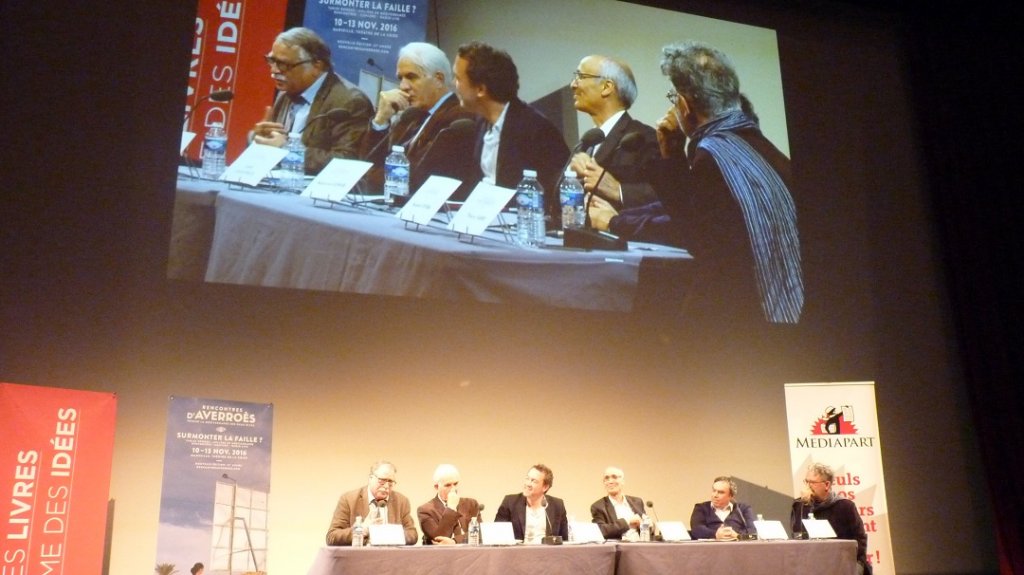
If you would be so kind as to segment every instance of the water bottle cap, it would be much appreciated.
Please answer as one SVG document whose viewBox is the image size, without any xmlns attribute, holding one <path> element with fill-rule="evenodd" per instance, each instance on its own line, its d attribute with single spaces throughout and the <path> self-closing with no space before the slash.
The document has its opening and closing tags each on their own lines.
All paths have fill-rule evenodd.
<svg viewBox="0 0 1024 575">
<path fill-rule="evenodd" d="M 405 150 L 403 145 L 393 145 L 391 149 L 392 152 L 399 152 L 404 153 Z"/>
<path fill-rule="evenodd" d="M 576 174 L 574 170 L 570 168 L 567 168 L 564 173 L 563 175 L 566 177 L 576 177 Z"/>
<path fill-rule="evenodd" d="M 523 171 L 523 176 L 526 177 L 530 177 L 534 178 L 537 177 L 537 173 L 535 170 L 525 169 Z"/>
<path fill-rule="evenodd" d="M 209 124 L 210 129 L 211 128 L 223 128 L 223 123 L 219 122 L 213 122 Z"/>
<path fill-rule="evenodd" d="M 301 132 L 290 132 L 288 135 L 289 138 L 301 138 L 302 134 Z"/>
</svg>

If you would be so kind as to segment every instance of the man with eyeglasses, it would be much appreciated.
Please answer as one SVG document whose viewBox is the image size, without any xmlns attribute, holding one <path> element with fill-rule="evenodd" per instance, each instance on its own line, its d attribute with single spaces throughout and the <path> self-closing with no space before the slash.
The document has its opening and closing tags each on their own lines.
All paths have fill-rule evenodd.
<svg viewBox="0 0 1024 575">
<path fill-rule="evenodd" d="M 639 535 L 636 531 L 640 526 L 644 512 L 644 503 L 642 498 L 625 494 L 623 489 L 625 484 L 624 472 L 618 467 L 609 467 L 604 470 L 603 483 L 607 496 L 596 501 L 591 505 L 590 510 L 593 522 L 597 524 L 605 539 L 617 539 L 630 538 L 627 534 L 634 535 L 633 539 L 638 539 Z"/>
<path fill-rule="evenodd" d="M 594 123 L 605 135 L 604 140 L 592 149 L 580 151 L 573 156 L 571 166 L 583 183 L 585 190 L 605 199 L 618 209 L 641 206 L 656 200 L 656 194 L 643 177 L 643 166 L 646 161 L 657 157 L 659 151 L 655 130 L 630 116 L 628 110 L 636 99 L 638 90 L 633 74 L 628 65 L 612 58 L 591 54 L 580 61 L 570 84 L 576 110 L 588 114 Z"/>
<path fill-rule="evenodd" d="M 834 473 L 831 467 L 822 463 L 812 463 L 808 468 L 804 481 L 805 487 L 800 496 L 793 501 L 791 513 L 791 529 L 795 536 L 807 533 L 802 521 L 813 515 L 814 519 L 828 521 L 839 539 L 856 540 L 857 546 L 858 574 L 870 575 L 873 571 L 871 565 L 866 559 L 867 534 L 857 506 L 853 501 L 837 496 L 833 489 Z"/>
<path fill-rule="evenodd" d="M 735 67 L 728 55 L 703 43 L 688 41 L 662 48 L 661 70 L 674 86 L 667 95 L 672 105 L 656 127 L 662 159 L 647 164 L 647 176 L 658 196 L 659 202 L 621 212 L 608 202 L 595 197 L 589 212 L 594 226 L 631 239 L 679 244 L 693 255 L 694 281 L 687 287 L 688 313 L 698 312 L 722 325 L 734 320 L 765 320 L 772 323 L 798 323 L 803 308 L 804 294 L 796 208 L 791 192 L 790 160 L 764 136 L 749 101 L 743 96 Z"/>
<path fill-rule="evenodd" d="M 418 508 L 417 513 L 424 536 L 423 544 L 442 544 L 446 545 L 466 543 L 470 520 L 479 515 L 480 507 L 477 501 L 471 498 L 461 497 L 459 493 L 460 474 L 455 466 L 448 464 L 440 464 L 435 471 L 433 478 L 436 496 Z"/>
<path fill-rule="evenodd" d="M 559 225 L 561 215 L 557 185 L 561 175 L 559 171 L 569 157 L 569 149 L 557 127 L 539 112 L 518 98 L 519 80 L 517 68 L 508 53 L 481 42 L 471 42 L 460 46 L 454 64 L 455 89 L 462 107 L 482 117 L 475 138 L 474 160 L 479 167 L 484 181 L 506 188 L 515 188 L 523 176 L 523 169 L 534 169 L 545 191 L 545 208 L 555 226 Z"/>
<path fill-rule="evenodd" d="M 289 133 L 302 133 L 302 140 L 305 147 L 305 166 L 307 174 L 317 174 L 334 158 L 359 158 L 359 146 L 373 112 L 369 99 L 357 88 L 334 72 L 329 46 L 314 32 L 308 28 L 296 27 L 279 34 L 266 58 L 275 86 L 279 92 L 273 105 L 267 109 L 264 119 L 256 124 L 253 130 L 253 142 L 279 147 L 286 145 Z M 329 117 L 324 114 L 335 109 L 343 111 Z"/>
<path fill-rule="evenodd" d="M 479 170 L 472 160 L 476 115 L 462 108 L 453 92 L 452 66 L 444 52 L 432 44 L 413 41 L 399 50 L 396 74 L 399 83 L 397 88 L 380 92 L 376 113 L 361 144 L 361 157 L 375 164 L 363 179 L 372 194 L 383 189 L 385 159 L 395 144 L 403 146 L 411 166 L 410 191 L 415 192 L 430 175 L 440 175 L 457 179 L 466 183 L 451 199 L 463 200 L 479 178 Z M 454 126 L 458 120 L 466 120 Z"/>
<path fill-rule="evenodd" d="M 553 483 L 553 471 L 544 464 L 536 464 L 529 469 L 520 493 L 506 495 L 499 507 L 494 522 L 511 522 L 515 538 L 527 544 L 540 544 L 545 536 L 559 536 L 564 540 L 568 540 L 568 522 L 564 503 L 561 499 L 546 495 Z"/>
<path fill-rule="evenodd" d="M 367 485 L 343 494 L 337 503 L 326 538 L 327 545 L 338 546 L 352 545 L 352 529 L 357 518 L 362 517 L 364 532 L 369 536 L 369 526 L 376 524 L 402 524 L 406 545 L 415 545 L 418 534 L 408 498 L 394 490 L 396 470 L 393 464 L 387 461 L 378 461 L 371 466 Z"/>
</svg>

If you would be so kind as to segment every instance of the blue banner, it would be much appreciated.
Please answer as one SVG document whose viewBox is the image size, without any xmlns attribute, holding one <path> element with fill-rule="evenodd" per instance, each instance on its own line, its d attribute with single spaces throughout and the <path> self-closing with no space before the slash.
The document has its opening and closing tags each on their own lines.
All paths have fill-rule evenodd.
<svg viewBox="0 0 1024 575">
<path fill-rule="evenodd" d="M 273 413 L 273 404 L 259 404 L 233 401 L 171 396 L 169 405 L 157 550 L 157 564 L 174 565 L 179 573 L 187 573 L 195 563 L 203 563 L 207 574 L 265 571 L 268 534 L 268 511 Z"/>
<path fill-rule="evenodd" d="M 394 85 L 398 50 L 406 43 L 425 40 L 428 0 L 410 0 L 395 2 L 371 0 L 307 0 L 303 24 L 318 33 L 331 47 L 333 61 L 338 74 L 361 87 L 376 105 L 377 91 Z"/>
</svg>

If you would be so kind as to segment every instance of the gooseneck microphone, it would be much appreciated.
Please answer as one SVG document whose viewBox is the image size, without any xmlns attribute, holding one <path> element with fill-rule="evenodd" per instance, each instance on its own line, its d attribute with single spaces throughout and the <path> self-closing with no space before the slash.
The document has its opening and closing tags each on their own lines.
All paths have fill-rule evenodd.
<svg viewBox="0 0 1024 575">
<path fill-rule="evenodd" d="M 300 133 L 304 133 L 309 127 L 318 121 L 326 118 L 335 123 L 349 119 L 352 115 L 349 111 L 339 108 L 335 108 L 323 113 L 319 114 L 307 120 L 305 125 L 300 131 Z"/>
<path fill-rule="evenodd" d="M 231 101 L 234 97 L 234 92 L 230 90 L 221 90 L 211 92 L 197 99 L 194 105 L 189 109 L 184 118 L 184 127 L 187 129 L 192 115 L 199 105 L 208 100 L 216 102 L 226 102 Z"/>
<path fill-rule="evenodd" d="M 473 120 L 466 118 L 461 118 L 454 121 L 447 127 L 439 131 L 423 153 L 415 166 L 414 170 L 419 170 L 421 166 L 425 168 L 429 166 L 434 157 L 434 149 L 437 148 L 437 153 L 444 153 L 445 145 L 462 137 L 468 136 L 469 133 L 475 131 L 476 124 Z"/>
<path fill-rule="evenodd" d="M 605 140 L 605 133 L 599 128 L 593 128 L 584 133 L 577 145 L 571 150 L 568 158 L 558 175 L 558 178 L 561 179 L 571 163 L 576 153 L 584 149 L 588 149 L 599 144 Z"/>
</svg>

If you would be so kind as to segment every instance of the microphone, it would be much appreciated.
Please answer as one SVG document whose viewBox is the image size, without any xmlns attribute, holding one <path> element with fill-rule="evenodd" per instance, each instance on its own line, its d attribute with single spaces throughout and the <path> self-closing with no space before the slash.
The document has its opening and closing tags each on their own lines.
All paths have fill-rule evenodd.
<svg viewBox="0 0 1024 575">
<path fill-rule="evenodd" d="M 436 147 L 439 153 L 443 153 L 445 145 L 455 141 L 459 138 L 464 137 L 476 129 L 476 123 L 472 120 L 468 118 L 461 118 L 452 122 L 450 125 L 438 132 L 434 139 L 428 146 L 416 164 L 414 169 L 418 170 L 421 166 L 426 167 L 434 157 L 432 153 Z M 439 144 L 442 140 L 445 144 Z"/>
<path fill-rule="evenodd" d="M 651 514 L 654 516 L 654 525 L 652 531 L 652 540 L 656 532 L 658 537 L 660 537 L 660 529 L 658 528 L 658 524 L 660 521 L 654 507 L 654 502 L 651 500 L 647 500 L 646 503 L 647 508 L 650 509 Z"/>
<path fill-rule="evenodd" d="M 372 57 L 371 57 L 366 60 L 366 64 L 378 70 L 382 73 L 382 76 L 384 73 L 384 69 L 379 65 L 378 65 Z"/>
<path fill-rule="evenodd" d="M 478 522 L 482 522 L 482 513 L 485 509 L 485 505 L 481 503 L 481 504 L 478 505 L 478 515 L 477 513 Z"/>
<path fill-rule="evenodd" d="M 384 137 L 373 146 L 368 153 L 363 156 L 365 159 L 373 158 L 382 146 L 386 145 L 390 150 L 391 141 L 407 143 L 404 140 L 408 134 L 414 127 L 418 129 L 424 120 L 429 116 L 428 112 L 420 108 L 411 107 L 399 113 L 399 119 L 403 119 L 408 118 L 408 123 L 402 133 L 394 138 L 390 137 Z"/>
<path fill-rule="evenodd" d="M 304 133 L 308 128 L 316 122 L 325 118 L 326 118 L 335 123 L 349 119 L 352 115 L 349 111 L 339 108 L 335 108 L 323 113 L 319 114 L 307 120 L 305 125 L 300 131 L 300 133 Z"/>
<path fill-rule="evenodd" d="M 229 90 L 221 90 L 211 92 L 197 99 L 194 105 L 185 114 L 183 126 L 187 129 L 191 118 L 196 109 L 198 109 L 199 105 L 208 100 L 216 102 L 227 102 L 233 99 L 234 95 L 233 91 Z"/>
<path fill-rule="evenodd" d="M 593 128 L 584 133 L 577 145 L 571 150 L 568 158 L 559 173 L 559 178 L 561 178 L 571 163 L 573 156 L 581 150 L 590 148 L 604 141 L 606 136 L 600 128 Z"/>
</svg>

